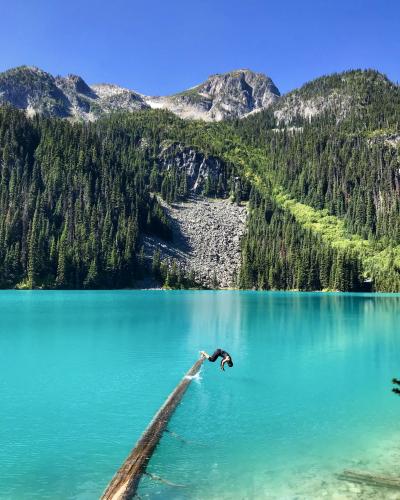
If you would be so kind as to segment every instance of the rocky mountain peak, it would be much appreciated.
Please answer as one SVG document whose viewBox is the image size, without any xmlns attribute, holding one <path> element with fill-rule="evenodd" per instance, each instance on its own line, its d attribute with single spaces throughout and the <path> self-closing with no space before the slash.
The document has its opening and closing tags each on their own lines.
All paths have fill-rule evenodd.
<svg viewBox="0 0 400 500">
<path fill-rule="evenodd" d="M 280 95 L 279 91 L 270 78 L 261 73 L 256 73 L 246 68 L 225 73 L 211 75 L 205 82 L 185 91 L 171 96 L 147 98 L 146 102 L 152 107 L 166 108 L 184 118 L 202 119 L 208 121 L 232 118 L 240 118 L 250 113 L 264 109 L 270 106 L 279 99 Z"/>
<path fill-rule="evenodd" d="M 68 88 L 72 91 L 82 94 L 89 95 L 93 97 L 93 90 L 89 86 L 83 79 L 82 77 L 73 74 L 69 74 L 64 78 L 60 77 L 56 79 L 57 83 Z"/>
<path fill-rule="evenodd" d="M 202 90 L 209 93 L 220 106 L 222 108 L 227 105 L 234 104 L 237 100 L 243 107 L 243 114 L 265 108 L 274 103 L 281 94 L 270 78 L 263 74 L 250 71 L 251 70 L 238 70 L 222 74 L 217 74 L 210 77 L 202 86 Z"/>
</svg>

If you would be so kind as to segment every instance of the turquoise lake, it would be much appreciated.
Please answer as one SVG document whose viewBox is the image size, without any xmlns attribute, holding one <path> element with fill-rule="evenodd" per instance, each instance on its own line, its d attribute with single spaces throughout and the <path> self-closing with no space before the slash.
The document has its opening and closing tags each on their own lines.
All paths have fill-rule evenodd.
<svg viewBox="0 0 400 500">
<path fill-rule="evenodd" d="M 400 295 L 256 292 L 160 291 L 37 292 L 1 291 L 0 296 L 0 499 L 95 499 L 99 497 L 155 413 L 198 356 L 199 349 L 211 352 L 219 346 L 232 354 L 234 367 L 222 373 L 218 363 L 205 362 L 199 377 L 192 382 L 148 466 L 148 471 L 180 487 L 143 477 L 138 492 L 141 498 L 176 499 L 231 499 L 334 498 L 356 498 L 372 492 L 335 478 L 345 468 L 395 474 L 400 470 L 400 398 L 391 392 L 391 378 L 400 375 Z M 372 498 L 384 498 L 389 493 L 382 491 Z"/>
</svg>

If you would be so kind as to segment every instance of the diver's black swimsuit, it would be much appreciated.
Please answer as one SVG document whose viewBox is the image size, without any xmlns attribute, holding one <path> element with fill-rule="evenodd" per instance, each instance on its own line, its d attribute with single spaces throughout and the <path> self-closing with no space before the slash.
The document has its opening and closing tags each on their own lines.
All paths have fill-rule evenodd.
<svg viewBox="0 0 400 500">
<path fill-rule="evenodd" d="M 232 360 L 231 356 L 225 351 L 219 348 L 208 358 L 210 362 L 215 362 L 218 357 L 226 358 L 224 357 L 228 356 Z"/>
</svg>

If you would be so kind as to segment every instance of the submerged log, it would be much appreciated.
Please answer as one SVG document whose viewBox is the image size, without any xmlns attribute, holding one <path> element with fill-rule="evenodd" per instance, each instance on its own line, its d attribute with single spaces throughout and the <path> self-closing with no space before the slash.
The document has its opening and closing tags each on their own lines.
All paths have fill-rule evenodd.
<svg viewBox="0 0 400 500">
<path fill-rule="evenodd" d="M 385 476 L 372 473 L 368 472 L 349 470 L 344 470 L 343 472 L 337 475 L 338 479 L 344 480 L 361 484 L 363 484 L 375 487 L 383 487 L 395 489 L 400 489 L 400 478 L 393 476 Z"/>
<path fill-rule="evenodd" d="M 116 473 L 103 494 L 100 500 L 128 500 L 133 498 L 136 492 L 141 476 L 145 473 L 147 465 L 172 415 L 184 394 L 193 377 L 198 373 L 205 358 L 200 358 L 192 367 L 183 378 L 158 411 L 123 464 Z"/>
<path fill-rule="evenodd" d="M 169 486 L 183 488 L 185 487 L 185 485 L 171 482 L 159 476 L 148 472 L 144 472 L 145 475 L 149 477 L 153 480 L 161 482 L 168 485 Z"/>
</svg>

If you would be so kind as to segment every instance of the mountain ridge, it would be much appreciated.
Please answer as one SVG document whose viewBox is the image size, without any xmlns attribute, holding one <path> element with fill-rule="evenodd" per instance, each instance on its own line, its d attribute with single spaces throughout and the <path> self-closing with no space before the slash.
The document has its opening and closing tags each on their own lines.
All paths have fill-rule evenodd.
<svg viewBox="0 0 400 500">
<path fill-rule="evenodd" d="M 201 119 L 208 121 L 217 121 L 228 118 L 240 118 L 252 112 L 268 108 L 280 97 L 279 91 L 271 79 L 265 75 L 247 70 L 235 70 L 227 73 L 211 75 L 206 81 L 184 91 L 167 96 L 150 96 L 110 83 L 104 83 L 88 85 L 81 76 L 72 74 L 65 76 L 55 76 L 34 66 L 20 66 L 0 73 L 0 103 L 7 103 L 20 109 L 25 109 L 31 115 L 38 113 L 48 116 L 92 121 L 105 114 L 115 111 L 134 111 L 147 108 L 160 108 L 167 109 L 184 118 Z"/>
</svg>

